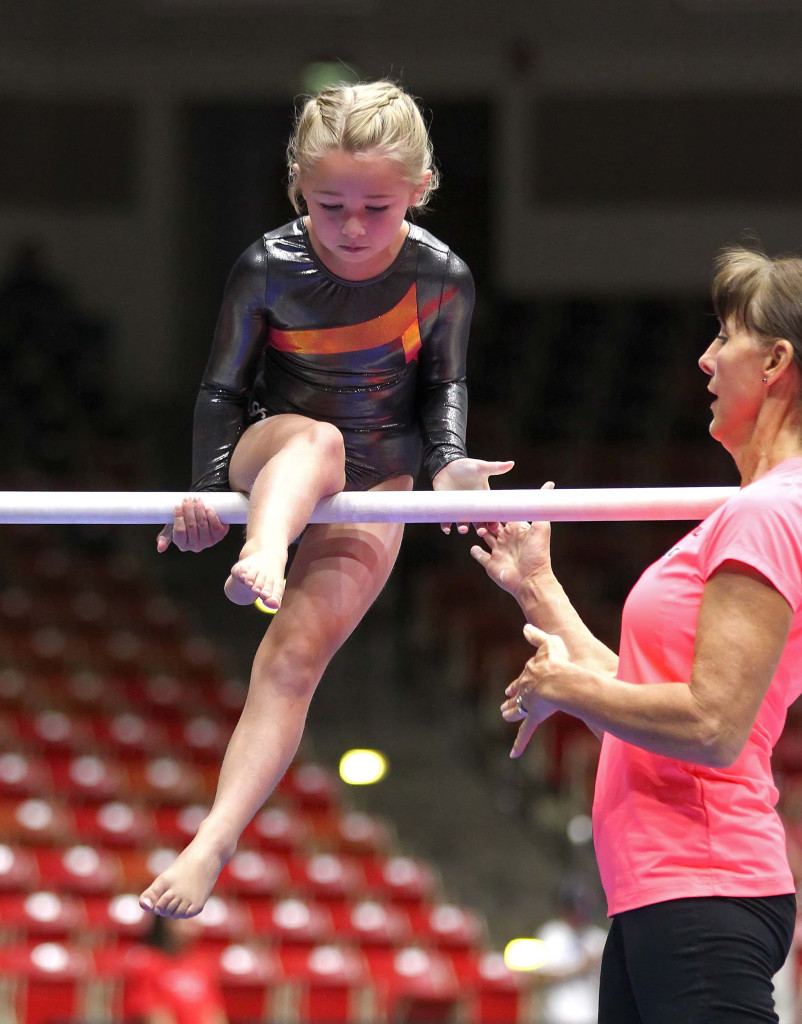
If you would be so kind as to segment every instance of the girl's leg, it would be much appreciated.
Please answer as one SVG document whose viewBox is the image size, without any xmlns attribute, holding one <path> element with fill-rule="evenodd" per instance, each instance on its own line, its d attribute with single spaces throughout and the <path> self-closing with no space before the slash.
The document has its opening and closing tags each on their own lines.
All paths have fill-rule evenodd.
<svg viewBox="0 0 802 1024">
<path fill-rule="evenodd" d="M 313 524 L 305 533 L 289 573 L 288 587 L 281 611 L 268 629 L 255 658 L 247 700 L 224 757 L 214 804 L 191 843 L 139 898 L 144 906 L 166 916 L 189 917 L 200 912 L 224 864 L 232 855 L 242 831 L 276 786 L 296 752 L 303 731 L 307 710 L 316 686 L 332 656 L 358 624 L 383 587 L 395 561 L 403 533 L 403 524 Z M 381 484 L 378 489 L 410 490 L 413 482 L 407 476 Z"/>
<path fill-rule="evenodd" d="M 295 415 L 278 415 L 252 424 L 241 437 L 231 459 L 230 476 L 232 488 L 250 494 L 246 541 L 225 585 L 226 596 L 237 604 L 251 604 L 259 596 L 269 608 L 277 609 L 281 603 L 288 547 L 302 532 L 317 502 L 323 497 L 342 490 L 345 485 L 345 460 L 343 439 L 339 430 L 330 424 Z"/>
</svg>

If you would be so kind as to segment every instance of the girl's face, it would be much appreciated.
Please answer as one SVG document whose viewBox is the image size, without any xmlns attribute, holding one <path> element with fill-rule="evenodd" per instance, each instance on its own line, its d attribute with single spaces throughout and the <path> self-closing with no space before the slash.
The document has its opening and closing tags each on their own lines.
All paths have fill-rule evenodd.
<svg viewBox="0 0 802 1024">
<path fill-rule="evenodd" d="M 699 361 L 700 368 L 711 377 L 708 389 L 715 397 L 711 407 L 713 415 L 709 430 L 712 436 L 730 451 L 748 442 L 765 396 L 766 386 L 763 382 L 767 358 L 766 349 L 750 332 L 730 318 L 720 325 L 719 332 Z"/>
<path fill-rule="evenodd" d="M 307 224 L 314 250 L 327 268 L 337 275 L 348 280 L 364 280 L 382 273 L 395 259 L 407 235 L 406 213 L 422 196 L 426 183 L 426 177 L 416 186 L 411 185 L 403 175 L 397 163 L 379 154 L 351 154 L 333 149 L 320 158 L 311 171 L 298 180 L 309 212 Z"/>
</svg>

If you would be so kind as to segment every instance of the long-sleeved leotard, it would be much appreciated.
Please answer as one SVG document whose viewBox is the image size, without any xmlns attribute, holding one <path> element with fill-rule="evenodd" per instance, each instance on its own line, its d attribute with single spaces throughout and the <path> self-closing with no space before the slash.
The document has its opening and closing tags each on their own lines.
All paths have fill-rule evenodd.
<svg viewBox="0 0 802 1024">
<path fill-rule="evenodd" d="M 397 475 L 417 475 L 422 459 L 430 478 L 451 461 L 464 457 L 467 410 L 465 362 L 475 288 L 467 266 L 431 234 L 412 223 L 398 256 L 383 274 L 365 281 L 348 281 L 331 274 L 315 255 L 302 217 L 260 238 L 237 260 L 226 286 L 211 353 L 196 404 L 193 443 L 193 490 L 228 490 L 228 466 L 235 444 L 247 423 L 278 413 L 296 413 L 337 425 L 345 439 L 347 490 L 363 490 Z"/>
</svg>

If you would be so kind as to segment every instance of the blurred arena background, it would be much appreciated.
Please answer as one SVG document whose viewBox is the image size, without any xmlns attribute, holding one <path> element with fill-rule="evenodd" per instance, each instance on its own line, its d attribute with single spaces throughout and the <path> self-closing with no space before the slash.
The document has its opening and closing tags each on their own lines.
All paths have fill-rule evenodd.
<svg viewBox="0 0 802 1024">
<path fill-rule="evenodd" d="M 734 469 L 707 436 L 708 398 L 696 362 L 715 327 L 707 296 L 712 257 L 721 245 L 753 240 L 771 252 L 802 249 L 802 7 L 792 0 L 511 0 L 500 7 L 475 0 L 127 0 L 30 0 L 24 5 L 0 0 L 0 484 L 3 489 L 176 490 L 188 484 L 192 410 L 226 275 L 236 256 L 260 233 L 293 217 L 284 192 L 284 150 L 296 99 L 328 77 L 396 78 L 423 101 L 444 183 L 423 223 L 469 263 L 478 288 L 469 364 L 471 455 L 517 461 L 504 487 L 734 484 Z M 503 690 L 527 657 L 518 608 L 490 584 L 468 554 L 470 540 L 411 525 L 389 586 L 321 683 L 297 768 L 270 804 L 280 834 L 252 832 L 250 850 L 264 855 L 259 883 L 229 873 L 207 941 L 278 956 L 290 945 L 271 913 L 288 898 L 324 906 L 329 924 L 297 947 L 363 948 L 347 912 L 362 901 L 403 912 L 399 932 L 382 931 L 384 948 L 446 953 L 459 984 L 421 998 L 423 1019 L 538 1020 L 529 985 L 501 973 L 491 999 L 477 981 L 479 960 L 553 915 L 558 884 L 571 874 L 596 879 L 587 818 L 598 744 L 588 731 L 559 716 L 545 725 L 521 763 L 507 760 L 513 733 L 496 714 Z M 55 1017 L 88 1019 L 86 998 L 96 998 L 94 1020 L 120 1017 L 119 976 L 101 955 L 142 937 L 139 918 L 119 927 L 97 914 L 136 890 L 146 852 L 182 843 L 209 789 L 266 618 L 228 604 L 221 589 L 238 537 L 201 556 L 156 553 L 154 528 L 0 528 L 0 937 L 18 951 L 43 942 L 94 960 L 88 975 L 98 983 Z M 603 640 L 616 644 L 621 601 L 642 568 L 687 528 L 681 523 L 560 524 L 554 528 L 554 563 L 581 613 Z M 303 982 L 280 962 L 281 983 L 256 973 L 255 989 L 284 995 L 259 1013 L 274 1020 L 359 1019 L 353 1003 L 316 1018 Z M 790 835 L 797 827 L 802 750 L 794 708 L 774 762 Z M 339 756 L 351 746 L 384 750 L 391 769 L 380 785 L 348 790 L 335 778 Z M 18 1011 L 24 969 L 0 960 L 0 1007 L 31 1024 L 55 1019 L 48 1001 Z M 304 876 L 306 860 L 324 854 L 342 859 L 340 883 Z M 100 857 L 94 868 L 68 875 L 65 854 L 86 845 Z M 141 816 L 141 827 L 102 832 L 102 809 Z M 409 887 L 384 888 L 381 865 L 396 859 Z M 62 901 L 37 917 L 24 900 L 43 891 Z M 231 1019 L 257 1019 L 255 1004 L 237 1003 L 232 982 Z M 370 1020 L 402 1011 L 377 997 Z M 363 978 L 348 991 L 382 990 Z"/>
</svg>

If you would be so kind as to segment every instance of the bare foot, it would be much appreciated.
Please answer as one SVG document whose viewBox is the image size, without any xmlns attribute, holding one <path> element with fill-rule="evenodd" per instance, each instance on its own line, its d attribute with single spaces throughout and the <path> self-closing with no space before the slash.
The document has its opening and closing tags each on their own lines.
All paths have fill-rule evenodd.
<svg viewBox="0 0 802 1024">
<path fill-rule="evenodd" d="M 268 610 L 277 610 L 280 606 L 284 591 L 284 573 L 287 557 L 287 548 L 283 547 L 276 550 L 256 548 L 250 540 L 243 548 L 239 560 L 233 567 L 224 587 L 225 594 L 234 604 L 245 605 L 253 604 L 259 598 Z"/>
<path fill-rule="evenodd" d="M 193 917 L 201 912 L 221 870 L 230 858 L 213 851 L 196 836 L 169 867 L 160 874 L 139 897 L 140 906 L 160 916 L 179 918 Z"/>
</svg>

